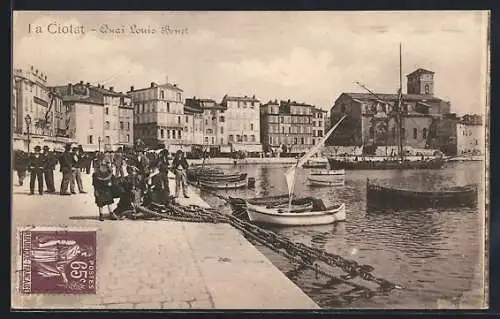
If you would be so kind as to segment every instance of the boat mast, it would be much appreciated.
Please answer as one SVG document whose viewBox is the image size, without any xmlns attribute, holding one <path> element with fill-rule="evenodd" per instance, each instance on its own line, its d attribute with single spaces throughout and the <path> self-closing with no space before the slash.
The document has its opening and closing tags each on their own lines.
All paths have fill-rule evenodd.
<svg viewBox="0 0 500 319">
<path fill-rule="evenodd" d="M 402 89 L 402 61 L 401 44 L 400 42 L 399 49 L 399 86 L 398 99 L 397 120 L 398 124 L 399 136 L 398 150 L 402 161 L 404 160 L 403 139 L 404 139 L 403 132 L 403 122 L 402 124 L 403 119 L 402 115 L 403 109 L 402 100 L 403 96 Z"/>
</svg>

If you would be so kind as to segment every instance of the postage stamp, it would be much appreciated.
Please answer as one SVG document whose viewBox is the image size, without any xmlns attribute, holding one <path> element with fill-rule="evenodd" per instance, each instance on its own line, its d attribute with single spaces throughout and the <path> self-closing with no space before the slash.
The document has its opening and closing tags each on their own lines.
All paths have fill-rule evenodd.
<svg viewBox="0 0 500 319">
<path fill-rule="evenodd" d="M 26 294 L 42 293 L 61 294 L 96 294 L 96 230 L 56 228 L 33 228 L 20 230 L 21 279 L 20 292 Z"/>
</svg>

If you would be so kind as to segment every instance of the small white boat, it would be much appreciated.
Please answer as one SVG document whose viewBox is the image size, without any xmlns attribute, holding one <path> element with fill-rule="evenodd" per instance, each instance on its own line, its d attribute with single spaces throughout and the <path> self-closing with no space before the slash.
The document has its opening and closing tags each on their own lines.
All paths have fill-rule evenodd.
<svg viewBox="0 0 500 319">
<path fill-rule="evenodd" d="M 234 182 L 216 181 L 200 181 L 196 184 L 203 188 L 218 189 L 234 189 L 243 188 L 247 186 L 247 180 L 245 179 L 243 180 Z"/>
<path fill-rule="evenodd" d="M 308 181 L 311 186 L 341 186 L 345 185 L 345 169 L 339 170 L 325 170 L 315 171 L 308 175 Z"/>
<path fill-rule="evenodd" d="M 247 202 L 247 213 L 250 221 L 257 223 L 290 226 L 322 225 L 329 224 L 339 221 L 344 221 L 346 218 L 345 205 L 344 203 L 332 206 L 324 210 L 316 211 L 312 210 L 299 212 L 293 212 L 287 212 L 289 208 L 267 208 L 264 206 L 254 205 Z"/>
</svg>

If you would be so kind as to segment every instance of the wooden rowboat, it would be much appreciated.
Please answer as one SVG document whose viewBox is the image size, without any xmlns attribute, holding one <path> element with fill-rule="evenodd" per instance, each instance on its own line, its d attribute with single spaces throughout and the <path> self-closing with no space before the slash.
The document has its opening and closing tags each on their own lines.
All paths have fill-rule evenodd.
<svg viewBox="0 0 500 319">
<path fill-rule="evenodd" d="M 293 211 L 288 211 L 288 207 L 280 208 L 268 208 L 264 206 L 251 204 L 247 202 L 247 213 L 250 221 L 257 223 L 278 225 L 285 226 L 297 226 L 330 224 L 338 221 L 342 221 L 346 219 L 345 207 L 344 203 L 320 210 L 315 210 L 315 206 L 310 210 L 305 210 Z"/>
<path fill-rule="evenodd" d="M 309 174 L 308 177 L 309 184 L 312 186 L 343 186 L 345 183 L 345 170 L 341 169 L 342 170 L 331 170 L 313 171 L 313 173 Z"/>
<path fill-rule="evenodd" d="M 234 189 L 243 188 L 247 186 L 247 182 L 245 178 L 244 180 L 234 182 L 218 181 L 198 181 L 196 184 L 203 188 L 216 189 Z"/>
<path fill-rule="evenodd" d="M 210 176 L 208 175 L 203 175 L 197 176 L 197 180 L 199 181 L 218 182 L 236 182 L 244 180 L 247 178 L 247 173 L 238 173 L 240 174 L 235 174 L 215 175 Z"/>
<path fill-rule="evenodd" d="M 469 185 L 442 189 L 438 191 L 415 191 L 411 190 L 386 187 L 370 183 L 367 179 L 367 209 L 394 208 L 443 208 L 466 207 L 473 207 L 477 205 L 478 195 L 477 185 Z"/>
<path fill-rule="evenodd" d="M 304 168 L 316 168 L 320 169 L 322 168 L 326 168 L 327 164 L 326 162 L 310 162 L 308 161 L 301 166 Z"/>
</svg>

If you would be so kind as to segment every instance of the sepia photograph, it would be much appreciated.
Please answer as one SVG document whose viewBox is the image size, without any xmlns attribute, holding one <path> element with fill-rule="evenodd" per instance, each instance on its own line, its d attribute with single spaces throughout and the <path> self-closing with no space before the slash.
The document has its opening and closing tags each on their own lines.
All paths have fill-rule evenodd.
<svg viewBox="0 0 500 319">
<path fill-rule="evenodd" d="M 489 150 L 490 11 L 46 11 L 12 11 L 11 143 L 12 147 L 11 308 L 16 310 L 51 309 L 252 310 L 325 309 L 488 309 Z"/>
</svg>

